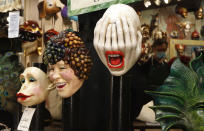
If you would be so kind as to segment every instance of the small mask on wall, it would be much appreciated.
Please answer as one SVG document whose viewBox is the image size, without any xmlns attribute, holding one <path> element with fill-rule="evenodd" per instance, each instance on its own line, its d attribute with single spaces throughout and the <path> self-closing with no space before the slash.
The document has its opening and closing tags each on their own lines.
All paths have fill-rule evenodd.
<svg viewBox="0 0 204 131">
<path fill-rule="evenodd" d="M 141 26 L 142 36 L 143 38 L 142 43 L 146 42 L 150 37 L 150 26 L 146 24 L 144 24 Z"/>
<path fill-rule="evenodd" d="M 25 24 L 21 25 L 20 24 L 19 31 L 19 37 L 22 41 L 26 42 L 29 41 L 27 42 L 32 42 L 36 40 L 42 36 L 42 31 L 37 22 L 30 20 L 27 21 L 23 23 Z"/>
<path fill-rule="evenodd" d="M 179 36 L 179 35 L 178 31 L 175 30 L 171 32 L 170 36 L 173 38 L 178 38 Z"/>
<path fill-rule="evenodd" d="M 191 39 L 194 40 L 199 40 L 200 36 L 198 31 L 194 30 L 191 35 Z"/>
<path fill-rule="evenodd" d="M 108 69 L 112 75 L 119 76 L 123 75 L 124 74 L 131 69 L 138 59 L 141 53 L 142 49 L 141 45 L 142 41 L 142 37 L 140 29 L 141 27 L 139 18 L 135 10 L 131 7 L 127 5 L 121 4 L 114 4 L 116 5 L 111 5 L 106 11 L 103 16 L 97 23 L 95 27 L 94 34 L 94 47 L 99 57 L 103 63 Z"/>
<path fill-rule="evenodd" d="M 50 90 L 53 89 L 53 86 L 45 73 L 40 69 L 36 67 L 29 67 L 24 70 L 24 71 L 20 76 L 20 80 L 22 85 L 20 91 L 16 94 L 18 102 L 25 106 L 30 106 L 39 104 L 43 102 L 47 97 Z"/>
<path fill-rule="evenodd" d="M 192 23 L 190 21 L 186 21 L 184 22 L 180 22 L 176 24 L 179 26 L 180 30 L 182 30 L 183 31 L 185 36 L 187 36 L 190 31 L 191 27 L 192 27 Z"/>
<path fill-rule="evenodd" d="M 162 39 L 166 40 L 167 38 L 167 33 L 160 30 L 158 30 L 154 33 L 153 38 L 154 36 L 154 40 Z"/>
<path fill-rule="evenodd" d="M 57 6 L 56 0 L 45 0 L 41 1 L 38 5 L 39 12 L 40 14 L 40 18 L 44 18 L 48 15 L 54 15 L 61 10 L 61 8 Z"/>
<path fill-rule="evenodd" d="M 196 18 L 199 19 L 203 19 L 203 8 L 199 8 L 195 13 Z"/>
<path fill-rule="evenodd" d="M 181 7 L 177 6 L 176 9 L 176 13 L 180 15 L 185 18 L 188 16 L 188 11 L 185 7 Z"/>
<path fill-rule="evenodd" d="M 54 36 L 59 34 L 60 33 L 54 30 L 55 29 L 51 29 L 47 31 L 44 33 L 44 42 L 45 44 Z"/>
</svg>

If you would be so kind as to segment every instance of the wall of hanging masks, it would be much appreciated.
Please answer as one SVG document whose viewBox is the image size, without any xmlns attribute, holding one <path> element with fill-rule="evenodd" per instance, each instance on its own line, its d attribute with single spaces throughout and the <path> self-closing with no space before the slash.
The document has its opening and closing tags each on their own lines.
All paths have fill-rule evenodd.
<svg viewBox="0 0 204 131">
<path fill-rule="evenodd" d="M 156 9 L 146 10 L 142 11 L 138 11 L 140 15 L 140 20 L 142 25 L 141 28 L 143 37 L 142 46 L 143 47 L 142 52 L 141 58 L 139 62 L 140 63 L 146 62 L 147 61 L 155 55 L 152 48 L 153 44 L 157 39 L 161 39 L 167 42 L 168 44 L 167 48 L 165 52 L 166 61 L 170 60 L 169 51 L 170 39 L 174 39 L 193 40 L 204 40 L 204 27 L 203 10 L 204 6 L 204 2 L 202 2 L 201 7 L 194 11 L 189 12 L 187 8 L 175 5 Z"/>
</svg>

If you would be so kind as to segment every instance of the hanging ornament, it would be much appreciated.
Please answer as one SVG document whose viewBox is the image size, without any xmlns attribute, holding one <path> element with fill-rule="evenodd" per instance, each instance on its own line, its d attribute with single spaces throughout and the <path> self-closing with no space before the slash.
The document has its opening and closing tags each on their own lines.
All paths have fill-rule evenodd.
<svg viewBox="0 0 204 131">
<path fill-rule="evenodd" d="M 151 1 L 149 0 L 144 0 L 144 5 L 147 9 L 150 5 L 151 7 Z"/>
<path fill-rule="evenodd" d="M 200 36 L 198 32 L 195 30 L 196 31 L 192 32 L 191 38 L 193 39 L 191 40 L 199 40 Z"/>
<path fill-rule="evenodd" d="M 188 11 L 185 7 L 181 7 L 177 6 L 176 9 L 176 13 L 181 15 L 182 17 L 186 18 L 188 15 Z"/>
<path fill-rule="evenodd" d="M 199 8 L 195 13 L 196 18 L 198 19 L 202 19 L 203 17 L 203 8 Z"/>
</svg>

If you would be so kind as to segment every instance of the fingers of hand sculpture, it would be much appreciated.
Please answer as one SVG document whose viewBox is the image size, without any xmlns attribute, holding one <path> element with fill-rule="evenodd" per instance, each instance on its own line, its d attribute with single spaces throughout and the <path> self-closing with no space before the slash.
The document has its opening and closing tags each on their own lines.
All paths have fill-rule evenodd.
<svg viewBox="0 0 204 131">
<path fill-rule="evenodd" d="M 112 30 L 111 32 L 112 28 L 112 26 L 113 25 L 109 24 L 107 30 L 106 37 L 105 48 L 104 46 L 105 50 L 106 51 L 110 51 L 111 49 L 111 36 Z"/>
<path fill-rule="evenodd" d="M 104 18 L 104 20 L 102 24 L 102 26 L 100 30 L 100 37 L 99 35 L 100 39 L 99 37 L 99 43 L 104 45 L 105 43 L 106 29 L 107 31 L 108 23 L 109 23 L 108 18 Z"/>
<path fill-rule="evenodd" d="M 102 27 L 100 29 L 99 39 L 99 43 L 98 44 L 97 43 L 98 47 L 99 56 L 103 63 L 106 65 L 106 60 L 105 55 L 104 51 L 105 52 L 104 48 L 105 44 L 106 30 L 107 32 L 108 23 L 108 21 L 109 23 L 108 18 L 105 18 L 102 24 Z"/>
<path fill-rule="evenodd" d="M 141 53 L 142 49 L 142 35 L 140 31 L 137 31 L 137 36 L 138 38 L 136 50 L 136 57 L 139 57 Z"/>
<path fill-rule="evenodd" d="M 130 34 L 128 24 L 126 18 L 127 17 L 122 16 L 121 18 L 123 27 L 123 31 L 125 38 L 124 43 L 125 41 L 126 46 L 126 50 L 128 50 L 128 52 L 131 48 L 131 46 L 130 41 L 131 43 L 130 38 Z"/>
<path fill-rule="evenodd" d="M 115 24 L 112 24 L 112 50 L 114 51 L 118 51 L 118 44 L 117 39 L 116 26 Z"/>
<path fill-rule="evenodd" d="M 125 45 L 124 41 L 123 30 L 122 26 L 121 21 L 119 18 L 116 22 L 117 31 L 118 41 L 118 47 L 120 51 L 124 50 Z"/>
<path fill-rule="evenodd" d="M 127 20 L 129 28 L 130 33 L 130 37 L 131 41 L 130 43 L 132 47 L 133 48 L 135 48 L 137 45 L 136 41 L 137 43 L 136 38 L 136 34 L 135 29 L 133 25 L 133 21 L 129 18 L 127 19 L 128 21 Z"/>
<path fill-rule="evenodd" d="M 99 41 L 99 37 L 100 31 L 103 21 L 102 17 L 96 24 L 94 31 L 94 44 L 97 44 Z"/>
<path fill-rule="evenodd" d="M 94 39 L 93 43 L 94 41 L 94 46 L 97 52 L 98 54 L 99 52 L 98 51 L 98 47 L 97 47 L 99 43 L 100 35 L 99 37 L 101 27 L 103 22 L 103 21 L 102 17 L 97 23 L 95 27 L 94 34 Z"/>
</svg>

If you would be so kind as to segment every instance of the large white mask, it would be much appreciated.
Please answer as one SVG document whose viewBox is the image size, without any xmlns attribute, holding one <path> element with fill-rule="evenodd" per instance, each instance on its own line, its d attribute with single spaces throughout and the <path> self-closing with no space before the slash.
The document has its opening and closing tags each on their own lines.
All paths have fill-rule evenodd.
<svg viewBox="0 0 204 131">
<path fill-rule="evenodd" d="M 24 71 L 20 76 L 20 80 L 22 84 L 20 91 L 17 94 L 17 101 L 23 105 L 26 106 L 30 106 L 39 104 L 46 100 L 47 96 L 48 96 L 49 90 L 53 89 L 52 88 L 52 85 L 47 76 L 42 70 L 36 67 L 29 67 L 24 70 Z"/>
<path fill-rule="evenodd" d="M 138 59 L 141 53 L 142 47 L 141 49 L 142 37 L 140 30 L 140 22 L 139 18 L 137 14 L 133 8 L 127 5 L 121 4 L 117 4 L 109 7 L 106 11 L 103 16 L 97 23 L 94 32 L 94 46 L 100 58 L 104 65 L 108 68 L 112 75 L 119 76 L 123 75 L 124 74 L 130 69 L 131 69 Z"/>
</svg>

